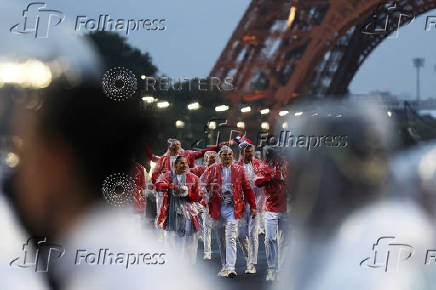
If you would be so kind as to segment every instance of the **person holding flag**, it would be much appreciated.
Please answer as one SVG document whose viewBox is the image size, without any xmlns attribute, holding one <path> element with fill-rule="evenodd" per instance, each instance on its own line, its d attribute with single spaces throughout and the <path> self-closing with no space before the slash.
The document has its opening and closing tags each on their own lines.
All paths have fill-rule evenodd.
<svg viewBox="0 0 436 290">
<path fill-rule="evenodd" d="M 196 250 L 198 246 L 198 242 L 196 233 L 199 229 L 198 212 L 193 203 L 201 201 L 198 177 L 193 174 L 188 172 L 188 162 L 186 156 L 177 156 L 174 162 L 174 172 L 167 172 L 161 175 L 156 183 L 156 189 L 163 192 L 163 200 L 158 217 L 158 226 L 166 231 L 173 232 L 176 246 L 181 250 L 183 254 L 191 263 L 195 263 L 196 254 Z"/>
</svg>

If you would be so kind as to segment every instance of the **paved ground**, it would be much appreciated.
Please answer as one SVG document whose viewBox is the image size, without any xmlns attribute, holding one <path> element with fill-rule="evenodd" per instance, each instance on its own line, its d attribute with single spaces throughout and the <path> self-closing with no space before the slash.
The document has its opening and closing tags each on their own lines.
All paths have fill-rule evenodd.
<svg viewBox="0 0 436 290">
<path fill-rule="evenodd" d="M 227 286 L 225 290 L 255 290 L 260 289 L 265 290 L 269 290 L 273 284 L 265 281 L 267 268 L 264 241 L 264 235 L 259 235 L 259 240 L 258 263 L 256 267 L 257 273 L 255 274 L 245 274 L 246 264 L 244 257 L 238 244 L 238 250 L 236 266 L 237 277 L 232 279 L 216 276 L 221 268 L 221 264 L 218 246 L 215 237 L 216 233 L 212 230 L 212 260 L 208 261 L 203 261 L 203 242 L 199 240 L 198 254 L 197 259 L 198 263 L 208 268 L 211 275 L 208 279 L 220 281 L 224 283 Z M 156 208 L 155 199 L 150 197 L 147 201 L 147 211 L 151 220 L 154 220 L 156 213 Z"/>
<path fill-rule="evenodd" d="M 232 279 L 215 276 L 221 270 L 221 265 L 218 247 L 214 235 L 216 234 L 212 231 L 212 248 L 213 252 L 211 261 L 205 261 L 202 259 L 203 255 L 203 244 L 200 240 L 198 251 L 198 262 L 212 270 L 209 272 L 215 275 L 209 279 L 216 279 L 221 281 L 229 287 L 225 289 L 243 290 L 246 289 L 254 290 L 258 289 L 269 290 L 272 284 L 265 281 L 267 267 L 264 242 L 264 235 L 259 235 L 259 242 L 258 265 L 256 266 L 257 274 L 245 274 L 244 272 L 246 268 L 246 263 L 240 248 L 238 244 L 238 251 L 236 267 L 237 277 Z"/>
</svg>

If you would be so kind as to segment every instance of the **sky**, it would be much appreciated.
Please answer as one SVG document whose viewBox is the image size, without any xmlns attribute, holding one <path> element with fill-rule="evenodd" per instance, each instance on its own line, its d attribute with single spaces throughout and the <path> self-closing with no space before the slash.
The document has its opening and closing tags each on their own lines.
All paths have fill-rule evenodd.
<svg viewBox="0 0 436 290">
<path fill-rule="evenodd" d="M 208 75 L 249 4 L 251 0 L 222 0 L 218 1 L 190 0 L 179 1 L 175 0 L 161 0 L 157 1 L 143 0 L 128 0 L 118 1 L 96 0 L 91 1 L 79 0 L 74 1 L 56 0 L 46 0 L 48 8 L 60 10 L 65 14 L 65 22 L 61 25 L 70 25 L 73 30 L 77 16 L 84 16 L 88 19 L 98 19 L 100 14 L 107 14 L 114 19 L 135 19 L 154 18 L 165 19 L 166 30 L 162 31 L 133 31 L 127 37 L 129 43 L 145 52 L 149 52 L 160 73 L 174 78 L 195 77 L 204 77 Z M 416 57 L 425 57 L 425 65 L 422 71 L 421 94 L 422 98 L 435 97 L 436 63 L 436 28 L 432 27 L 431 31 L 425 31 L 426 15 L 436 15 L 436 10 L 419 17 L 412 23 L 400 29 L 398 38 L 387 39 L 375 49 L 354 77 L 350 87 L 352 93 L 369 93 L 376 90 L 387 90 L 403 98 L 415 98 L 416 93 L 416 71 L 413 66 L 412 59 Z M 16 20 L 22 19 L 21 11 L 32 1 L 16 0 L 14 4 L 22 8 L 16 9 Z"/>
<path fill-rule="evenodd" d="M 351 93 L 365 93 L 377 90 L 388 90 L 397 95 L 416 98 L 416 70 L 413 65 L 412 58 L 421 57 L 425 59 L 424 67 L 421 70 L 421 98 L 436 97 L 436 28 L 433 26 L 429 32 L 425 30 L 427 16 L 434 16 L 436 22 L 436 9 L 416 18 L 414 22 L 402 27 L 398 32 L 398 38 L 393 37 L 386 39 L 377 47 L 367 59 L 356 74 L 350 86 Z"/>
</svg>

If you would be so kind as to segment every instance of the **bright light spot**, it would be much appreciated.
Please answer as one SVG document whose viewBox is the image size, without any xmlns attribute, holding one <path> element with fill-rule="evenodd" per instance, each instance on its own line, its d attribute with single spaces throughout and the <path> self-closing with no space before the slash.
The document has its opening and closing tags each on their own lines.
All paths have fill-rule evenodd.
<svg viewBox="0 0 436 290">
<path fill-rule="evenodd" d="M 267 122 L 262 122 L 261 124 L 261 128 L 265 130 L 269 130 L 269 123 Z"/>
<path fill-rule="evenodd" d="M 302 116 L 303 114 L 303 112 L 297 112 L 293 115 L 298 116 Z"/>
<path fill-rule="evenodd" d="M 6 157 L 5 159 L 5 163 L 11 168 L 15 168 L 18 165 L 19 161 L 19 156 L 12 152 L 9 152 Z"/>
<path fill-rule="evenodd" d="M 146 76 L 145 75 L 141 75 L 141 79 L 144 80 L 146 79 Z"/>
<path fill-rule="evenodd" d="M 280 111 L 279 114 L 279 116 L 284 117 L 282 116 L 286 116 L 289 112 L 290 111 Z"/>
<path fill-rule="evenodd" d="M 269 113 L 270 111 L 270 109 L 264 109 L 259 112 L 263 115 L 264 115 Z"/>
<path fill-rule="evenodd" d="M 241 112 L 245 113 L 246 112 L 250 112 L 251 111 L 251 107 L 250 106 L 246 106 L 246 107 L 241 108 Z"/>
<path fill-rule="evenodd" d="M 219 112 L 223 112 L 228 110 L 229 108 L 230 107 L 226 105 L 223 105 L 215 107 L 215 111 Z"/>
<path fill-rule="evenodd" d="M 209 122 L 208 128 L 214 130 L 212 129 L 216 129 L 216 122 L 212 121 L 213 122 Z"/>
<path fill-rule="evenodd" d="M 288 24 L 287 22 L 288 29 L 290 27 L 295 19 L 296 12 L 296 8 L 295 6 L 291 6 L 290 11 L 290 12 L 288 19 Z"/>
<path fill-rule="evenodd" d="M 391 111 L 387 111 L 387 113 L 388 117 L 392 117 L 392 112 Z"/>
<path fill-rule="evenodd" d="M 288 123 L 286 122 L 285 121 L 282 125 L 283 130 L 284 129 L 287 129 L 288 127 Z"/>
<path fill-rule="evenodd" d="M 240 121 L 241 122 L 237 122 L 237 127 L 243 129 L 245 128 L 245 123 Z"/>
<path fill-rule="evenodd" d="M 166 108 L 170 105 L 169 102 L 165 101 L 157 103 L 158 108 Z"/>
<path fill-rule="evenodd" d="M 142 100 L 148 103 L 152 103 L 156 100 L 158 100 L 153 97 L 154 96 L 146 96 L 142 97 Z"/>
<path fill-rule="evenodd" d="M 335 117 L 338 118 L 340 118 L 344 115 L 340 114 L 339 114 Z"/>
<path fill-rule="evenodd" d="M 43 88 L 48 87 L 52 80 L 52 73 L 50 69 L 47 65 L 40 61 L 31 59 L 23 63 L 0 63 L 0 83 L 2 87 L 4 83 L 5 84 L 16 84 L 23 87 L 39 88 Z"/>
<path fill-rule="evenodd" d="M 184 128 L 185 127 L 185 123 L 182 121 L 178 120 L 175 122 L 176 128 Z"/>
<path fill-rule="evenodd" d="M 200 106 L 198 102 L 193 102 L 195 103 L 188 104 L 187 108 L 190 110 L 197 110 L 201 107 Z"/>
</svg>

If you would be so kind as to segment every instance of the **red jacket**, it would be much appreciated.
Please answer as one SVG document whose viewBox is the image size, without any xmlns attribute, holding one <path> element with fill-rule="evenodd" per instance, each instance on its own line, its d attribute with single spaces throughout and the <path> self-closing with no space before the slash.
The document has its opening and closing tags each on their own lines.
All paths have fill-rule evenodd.
<svg viewBox="0 0 436 290">
<path fill-rule="evenodd" d="M 265 166 L 264 170 L 263 177 L 256 180 L 255 185 L 262 188 L 263 186 L 266 198 L 265 211 L 274 212 L 287 212 L 286 182 L 285 181 L 290 172 L 289 168 L 290 167 L 286 166 L 285 172 L 282 177 L 276 166 L 275 170 Z"/>
<path fill-rule="evenodd" d="M 168 194 L 170 189 L 175 186 L 172 183 L 172 172 L 166 172 L 160 176 L 155 186 L 157 191 L 163 191 L 163 199 L 161 208 L 158 217 L 158 226 L 165 230 L 168 218 L 169 202 Z M 188 196 L 185 197 L 188 202 L 200 202 L 202 198 L 200 194 L 198 177 L 191 173 L 187 172 L 186 175 L 186 185 L 188 188 Z M 196 232 L 199 228 L 198 218 L 195 214 L 191 216 Z"/>
<path fill-rule="evenodd" d="M 190 172 L 198 177 L 199 177 L 203 174 L 206 169 L 206 166 L 196 166 L 198 167 L 190 168 L 189 171 Z"/>
<path fill-rule="evenodd" d="M 146 205 L 146 202 L 142 195 L 145 189 L 145 168 L 141 165 L 139 163 L 135 163 L 134 172 L 135 190 L 133 194 L 133 202 L 134 208 L 137 213 L 144 213 Z"/>
<path fill-rule="evenodd" d="M 246 200 L 252 209 L 256 209 L 254 194 L 247 179 L 244 168 L 237 164 L 233 163 L 231 167 L 231 173 L 232 187 L 234 210 L 235 218 L 240 219 L 244 210 L 245 202 Z M 222 164 L 214 164 L 207 168 L 206 172 L 204 174 L 203 181 L 209 196 L 209 212 L 211 217 L 216 220 L 220 219 L 222 195 Z"/>
<path fill-rule="evenodd" d="M 188 164 L 190 168 L 194 168 L 195 166 L 195 160 L 201 157 L 208 151 L 216 151 L 218 148 L 218 146 L 212 146 L 214 147 L 209 147 L 200 151 L 194 151 L 186 150 L 182 151 L 179 155 L 185 156 L 187 158 Z M 152 182 L 155 183 L 162 171 L 162 170 L 166 169 L 167 171 L 171 171 L 170 160 L 170 154 L 166 154 L 159 158 L 159 159 L 153 171 L 152 176 Z"/>
<path fill-rule="evenodd" d="M 268 166 L 262 161 L 258 159 L 254 158 L 253 157 L 252 163 L 253 169 L 256 176 L 258 176 L 263 177 L 264 173 L 264 168 Z M 235 163 L 243 167 L 244 163 L 242 159 Z"/>
</svg>

